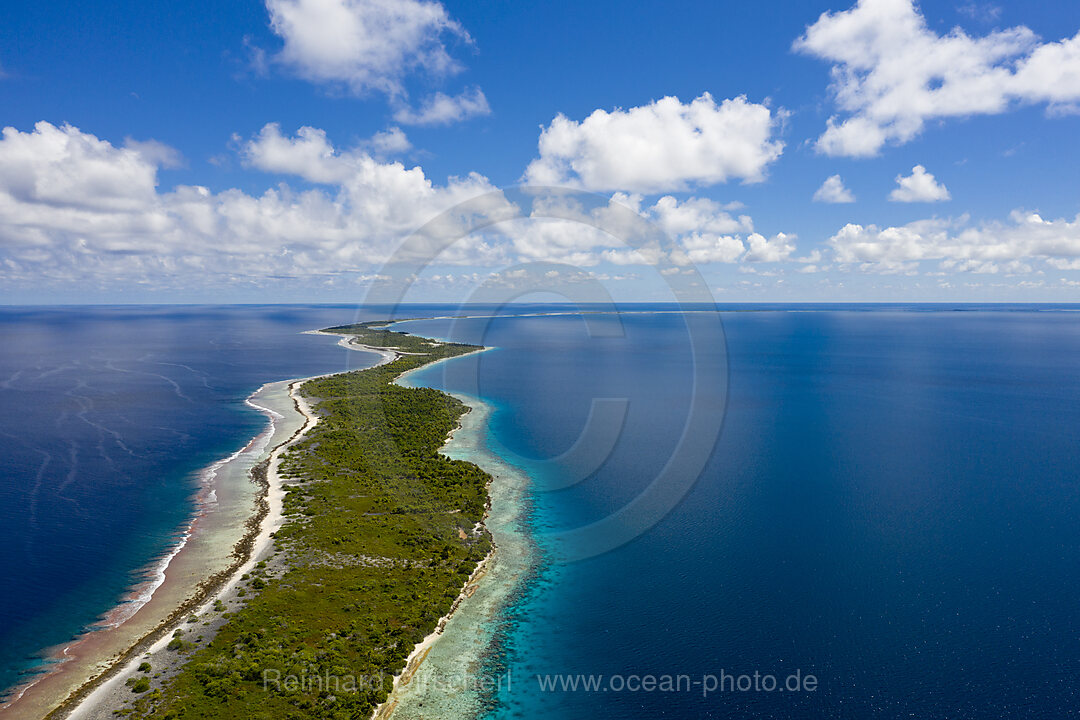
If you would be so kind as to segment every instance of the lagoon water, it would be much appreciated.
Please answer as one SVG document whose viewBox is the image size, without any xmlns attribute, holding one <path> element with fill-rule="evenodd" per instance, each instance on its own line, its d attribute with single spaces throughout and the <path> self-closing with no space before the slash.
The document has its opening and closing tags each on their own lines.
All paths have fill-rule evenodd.
<svg viewBox="0 0 1080 720">
<path fill-rule="evenodd" d="M 693 364 L 686 319 L 677 313 L 539 317 L 407 322 L 400 330 L 485 344 L 495 349 L 416 372 L 409 382 L 480 396 L 492 410 L 483 438 L 489 452 L 530 476 L 526 525 L 541 559 L 489 626 L 492 642 L 477 673 L 505 679 L 471 705 L 493 718 L 735 718 L 1068 717 L 1080 698 L 1080 365 L 1080 313 L 1061 308 L 744 307 L 722 315 L 727 343 L 713 343 Z M 141 568 L 167 548 L 188 515 L 197 470 L 244 445 L 264 422 L 242 399 L 266 381 L 340 370 L 357 361 L 327 338 L 297 335 L 302 330 L 354 320 L 355 308 L 291 307 L 7 310 L 0 312 L 0 411 L 4 474 L 0 482 L 0 570 L 12 590 L 0 599 L 0 685 L 11 685 L 42 649 L 64 642 L 112 606 Z M 560 532 L 609 518 L 642 492 L 676 453 L 693 397 L 723 411 L 697 481 L 655 526 L 610 522 L 614 535 L 633 525 L 614 549 L 564 563 Z M 705 690 L 710 678 L 755 674 L 815 676 L 816 690 L 774 691 Z M 625 408 L 618 431 L 577 443 L 596 399 L 605 399 L 598 413 Z M 410 307 L 407 316 L 450 314 L 453 308 Z M 679 678 L 677 692 L 658 687 L 666 675 Z M 645 676 L 657 677 L 657 689 L 640 687 Z"/>
<path fill-rule="evenodd" d="M 547 562 L 502 617 L 497 649 L 489 657 L 491 718 L 988 718 L 1060 718 L 1074 715 L 1080 687 L 1080 313 L 1023 310 L 862 308 L 856 311 L 726 313 L 729 382 L 723 431 L 697 484 L 665 519 L 614 551 L 568 564 Z M 434 367 L 415 380 L 453 390 L 476 391 L 496 408 L 488 432 L 489 449 L 520 465 L 536 479 L 531 521 L 540 547 L 558 531 L 602 519 L 630 500 L 654 477 L 679 440 L 691 391 L 687 332 L 679 315 L 625 315 L 625 336 L 588 330 L 579 317 L 403 323 L 402 329 L 493 345 L 472 373 Z M 627 398 L 629 408 L 620 438 L 598 469 L 582 476 L 544 461 L 570 449 L 586 424 L 592 398 Z M 754 673 L 778 678 L 815 676 L 814 691 L 741 691 L 731 682 L 706 694 L 708 683 Z M 664 692 L 659 683 L 674 675 L 678 690 Z M 572 488 L 543 489 L 577 479 Z"/>
</svg>

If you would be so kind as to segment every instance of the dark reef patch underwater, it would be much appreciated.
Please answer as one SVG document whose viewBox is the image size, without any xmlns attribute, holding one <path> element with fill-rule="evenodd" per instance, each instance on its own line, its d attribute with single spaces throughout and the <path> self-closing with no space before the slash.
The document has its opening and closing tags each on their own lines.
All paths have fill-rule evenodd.
<svg viewBox="0 0 1080 720">
<path fill-rule="evenodd" d="M 514 681 L 489 696 L 490 717 L 1061 718 L 1075 713 L 1080 652 L 1080 442 L 1080 314 L 1066 307 L 755 307 L 724 313 L 729 381 L 723 432 L 699 481 L 673 512 L 653 528 L 612 552 L 571 564 L 548 563 L 500 618 L 500 648 L 490 665 L 511 672 Z M 298 337 L 299 331 L 354 321 L 355 308 L 292 307 L 5 309 L 0 316 L 6 342 L 0 350 L 0 429 L 4 450 L 0 563 L 3 576 L 19 580 L 0 602 L 0 682 L 12 684 L 42 648 L 63 642 L 112 606 L 141 567 L 166 548 L 188 512 L 194 473 L 249 441 L 263 422 L 242 400 L 263 382 L 347 369 L 350 358 L 328 338 Z M 494 409 L 487 430 L 488 451 L 533 476 L 530 528 L 541 549 L 553 532 L 608 516 L 639 493 L 670 456 L 694 391 L 688 372 L 689 345 L 680 314 L 624 314 L 622 335 L 597 337 L 575 316 L 408 322 L 397 329 L 495 348 L 478 356 L 472 378 L 451 373 L 453 362 L 421 370 L 410 383 L 477 394 Z M 575 469 L 544 462 L 574 446 L 595 398 L 626 398 L 626 423 L 603 463 L 558 491 Z M 709 677 L 756 673 L 785 679 L 796 672 L 817 678 L 814 691 L 706 690 Z M 644 690 L 630 678 L 687 676 L 689 690 Z M 537 678 L 592 677 L 597 689 L 543 689 Z M 431 306 L 402 313 L 416 317 L 458 312 Z"/>
</svg>

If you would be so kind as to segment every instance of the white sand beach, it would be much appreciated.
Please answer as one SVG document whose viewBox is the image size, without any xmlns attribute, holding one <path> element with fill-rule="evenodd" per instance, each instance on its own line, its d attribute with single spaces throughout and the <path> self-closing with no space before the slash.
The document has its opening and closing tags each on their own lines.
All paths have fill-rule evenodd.
<svg viewBox="0 0 1080 720">
<path fill-rule="evenodd" d="M 59 717 L 109 718 L 133 696 L 123 683 L 141 662 L 156 657 L 161 668 L 162 652 L 177 628 L 182 628 L 190 616 L 197 615 L 205 635 L 216 629 L 212 609 L 216 601 L 235 605 L 238 579 L 271 551 L 272 535 L 281 525 L 284 491 L 277 471 L 278 459 L 285 448 L 310 431 L 318 421 L 307 401 L 295 391 L 307 378 L 268 383 L 251 395 L 246 402 L 268 417 L 268 427 L 242 449 L 201 472 L 201 487 L 196 498 L 197 512 L 172 549 L 147 570 L 147 580 L 132 589 L 124 601 L 102 619 L 102 624 L 52 652 L 57 664 L 24 687 L 0 711 L 4 720 L 37 720 L 54 711 Z M 354 345 L 343 338 L 342 347 L 380 355 L 375 366 L 390 362 L 397 356 L 393 351 Z M 265 489 L 252 482 L 251 469 L 268 459 Z"/>
</svg>

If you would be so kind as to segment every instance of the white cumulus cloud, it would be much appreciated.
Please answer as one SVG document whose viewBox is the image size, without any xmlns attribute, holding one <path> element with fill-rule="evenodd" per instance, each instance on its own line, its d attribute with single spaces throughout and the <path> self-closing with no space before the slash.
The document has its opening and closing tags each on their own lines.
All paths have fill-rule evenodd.
<svg viewBox="0 0 1080 720">
<path fill-rule="evenodd" d="M 162 142 L 153 139 L 141 141 L 127 137 L 123 147 L 137 151 L 142 157 L 163 168 L 178 168 L 186 165 L 182 154 L 176 149 Z"/>
<path fill-rule="evenodd" d="M 794 242 L 796 236 L 789 234 L 779 233 L 770 239 L 758 233 L 751 233 L 747 239 L 748 249 L 746 254 L 742 259 L 748 262 L 780 262 L 789 258 L 796 248 Z"/>
<path fill-rule="evenodd" d="M 660 197 L 652 206 L 642 207 L 642 196 L 616 193 L 611 201 L 630 208 L 656 225 L 674 243 L 668 258 L 676 265 L 747 262 L 778 262 L 787 260 L 794 251 L 796 235 L 779 233 L 770 238 L 754 231 L 753 219 L 748 215 L 732 216 L 726 206 L 706 198 L 691 197 L 681 202 L 671 195 Z"/>
<path fill-rule="evenodd" d="M 647 212 L 647 216 L 655 220 L 661 228 L 671 237 L 678 237 L 694 232 L 701 233 L 724 234 L 753 231 L 753 223 L 751 217 L 744 214 L 735 218 L 714 201 L 706 198 L 689 198 L 680 204 L 674 196 L 662 196 Z"/>
<path fill-rule="evenodd" d="M 376 154 L 383 155 L 392 155 L 406 152 L 412 148 L 412 145 L 404 132 L 399 127 L 391 127 L 386 130 L 375 133 L 369 140 L 367 144 L 371 147 Z"/>
<path fill-rule="evenodd" d="M 418 109 L 406 108 L 399 109 L 394 116 L 395 121 L 409 125 L 444 125 L 479 116 L 489 115 L 491 110 L 487 100 L 480 88 L 473 87 L 456 96 L 449 96 L 439 91 L 426 99 Z"/>
<path fill-rule="evenodd" d="M 813 201 L 834 204 L 854 203 L 856 199 L 854 194 L 845 186 L 840 175 L 829 176 L 815 192 L 813 196 Z"/>
<path fill-rule="evenodd" d="M 421 169 L 374 157 L 374 138 L 349 149 L 337 149 L 322 129 L 305 127 L 290 135 L 271 123 L 247 140 L 237 139 L 239 153 L 247 166 L 314 185 L 302 191 L 282 181 L 257 195 L 234 188 L 216 192 L 201 186 L 183 185 L 167 190 L 159 187 L 158 169 L 169 159 L 155 143 L 119 147 L 70 125 L 57 127 L 43 121 L 27 132 L 5 127 L 0 136 L 0 277 L 8 286 L 123 287 L 134 283 L 168 291 L 265 285 L 279 281 L 289 283 L 331 282 L 348 275 L 353 283 L 375 277 L 404 240 L 426 226 L 416 251 L 436 248 L 441 239 L 463 239 L 434 260 L 434 264 L 485 266 L 544 260 L 589 267 L 605 262 L 622 265 L 649 264 L 668 259 L 677 264 L 723 262 L 777 262 L 791 255 L 794 236 L 781 234 L 768 238 L 754 232 L 752 219 L 710 199 L 666 196 L 647 206 L 640 196 L 619 195 L 585 216 L 574 212 L 573 199 L 535 197 L 531 223 L 504 222 L 521 212 L 484 177 L 475 173 L 436 184 Z M 662 232 L 638 248 L 625 241 L 641 229 L 632 212 L 645 217 Z M 403 139 L 390 131 L 386 143 L 399 148 Z M 663 233 L 673 241 L 670 248 L 660 247 Z M 476 225 L 485 229 L 465 237 L 467 229 Z M 631 207 L 616 213 L 615 203 Z"/>
<path fill-rule="evenodd" d="M 58 127 L 42 121 L 29 133 L 6 127 L 0 137 L 0 275 L 8 280 L 36 283 L 46 281 L 103 283 L 150 282 L 159 287 L 259 281 L 274 277 L 317 277 L 370 269 L 382 263 L 404 238 L 444 211 L 496 190 L 484 177 L 474 174 L 436 185 L 417 167 L 407 168 L 399 162 L 379 162 L 361 150 L 338 152 L 320 129 L 304 128 L 294 137 L 283 136 L 277 126 L 269 125 L 242 148 L 247 162 L 266 171 L 294 175 L 329 187 L 300 192 L 283 183 L 256 196 L 234 189 L 215 193 L 202 186 L 179 186 L 167 192 L 158 189 L 159 153 L 117 146 L 69 125 Z M 432 232 L 454 234 L 466 226 L 468 218 L 451 215 Z M 490 204 L 476 211 L 498 215 L 506 209 L 497 192 Z"/>
<path fill-rule="evenodd" d="M 32 133 L 22 133 L 11 127 L 4 128 L 0 142 L 0 185 L 3 189 L 8 203 L 38 206 L 44 214 L 51 205 L 57 208 L 90 208 L 121 212 L 140 209 L 155 198 L 157 181 L 157 165 L 136 147 L 118 148 L 91 135 L 86 135 L 70 125 L 57 127 L 47 122 L 39 122 Z"/>
<path fill-rule="evenodd" d="M 951 196 L 945 185 L 937 181 L 933 174 L 927 172 L 923 165 L 917 165 L 912 168 L 912 174 L 908 176 L 899 175 L 896 177 L 897 187 L 890 192 L 889 201 L 906 203 L 923 202 L 941 202 L 949 200 Z"/>
<path fill-rule="evenodd" d="M 717 103 L 708 92 L 687 104 L 668 96 L 645 106 L 607 111 L 599 109 L 580 122 L 560 114 L 542 131 L 539 141 L 539 156 L 526 168 L 525 181 L 539 185 L 562 185 L 598 191 L 613 190 L 647 193 L 674 191 L 739 179 L 749 183 L 763 180 L 767 166 L 781 155 L 784 143 L 774 137 L 779 118 L 765 105 L 752 103 L 742 96 Z"/>
<path fill-rule="evenodd" d="M 452 18 L 442 4 L 434 0 L 265 0 L 273 32 L 281 38 L 284 45 L 277 59 L 305 79 L 318 83 L 338 84 L 358 93 L 376 89 L 395 97 L 403 93 L 402 80 L 411 73 L 422 72 L 434 75 L 446 75 L 460 70 L 460 64 L 452 58 L 444 42 L 448 36 L 468 41 L 468 35 L 462 26 Z"/>
<path fill-rule="evenodd" d="M 264 126 L 257 136 L 244 144 L 242 153 L 245 160 L 250 166 L 268 172 L 295 175 L 311 182 L 326 184 L 341 184 L 358 172 L 362 164 L 375 162 L 365 152 L 338 152 L 329 141 L 324 130 L 305 126 L 298 130 L 296 137 L 287 137 L 282 135 L 279 124 L 272 123 Z"/>
<path fill-rule="evenodd" d="M 837 262 L 858 265 L 867 270 L 888 272 L 912 270 L 923 261 L 939 261 L 942 270 L 980 272 L 1031 272 L 1031 262 L 1042 261 L 1058 269 L 1070 268 L 1080 257 L 1080 215 L 1073 219 L 1046 220 L 1036 213 L 1013 211 L 1008 222 L 991 222 L 973 226 L 965 215 L 956 219 L 932 219 L 917 221 L 903 226 L 882 228 L 872 225 L 848 224 L 827 241 Z"/>
<path fill-rule="evenodd" d="M 862 157 L 877 155 L 886 143 L 902 144 L 916 137 L 930 119 L 1001 113 L 1020 103 L 1048 103 L 1051 111 L 1071 108 L 1080 98 L 1080 35 L 1054 42 L 1042 43 L 1033 31 L 1023 26 L 995 31 L 983 36 L 973 36 L 956 27 L 943 36 L 930 28 L 912 0 L 861 0 L 852 9 L 824 14 L 794 43 L 794 49 L 832 63 L 832 90 L 841 115 L 830 119 L 826 131 L 817 139 L 816 148 L 823 154 Z"/>
<path fill-rule="evenodd" d="M 295 137 L 283 136 L 279 124 L 269 123 L 254 137 L 242 144 L 240 150 L 241 157 L 248 166 L 270 173 L 293 175 L 314 183 L 329 185 L 345 185 L 382 167 L 404 167 L 399 163 L 386 165 L 380 158 L 405 152 L 411 148 L 411 144 L 400 128 L 394 127 L 374 134 L 371 138 L 363 140 L 351 150 L 339 150 L 333 146 L 322 129 L 304 126 L 299 129 Z"/>
<path fill-rule="evenodd" d="M 710 199 L 692 197 L 681 202 L 672 196 L 664 196 L 651 205 L 644 205 L 642 196 L 615 193 L 606 204 L 586 210 L 574 197 L 536 197 L 529 220 L 500 225 L 498 232 L 508 240 L 514 256 L 520 259 L 566 262 L 582 266 L 591 266 L 604 262 L 620 265 L 653 265 L 667 261 L 679 266 L 696 264 L 750 262 L 777 262 L 787 259 L 794 250 L 795 235 L 780 233 L 770 238 L 754 232 L 752 219 L 747 215 L 733 216 L 718 203 Z M 646 220 L 649 225 L 633 222 L 624 213 L 627 208 Z M 638 235 L 647 227 L 653 228 L 645 238 Z"/>
</svg>

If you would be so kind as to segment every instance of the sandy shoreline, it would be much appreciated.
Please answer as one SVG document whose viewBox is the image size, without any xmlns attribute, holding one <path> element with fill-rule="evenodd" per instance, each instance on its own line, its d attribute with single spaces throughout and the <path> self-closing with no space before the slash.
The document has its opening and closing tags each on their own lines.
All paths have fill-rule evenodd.
<svg viewBox="0 0 1080 720">
<path fill-rule="evenodd" d="M 481 712 L 485 698 L 478 692 L 478 684 L 484 682 L 482 664 L 493 646 L 500 614 L 535 562 L 535 548 L 524 526 L 529 478 L 518 469 L 508 465 L 487 449 L 486 433 L 493 408 L 479 398 L 457 393 L 449 393 L 470 407 L 438 452 L 451 458 L 475 463 L 492 477 L 488 485 L 488 505 L 483 522 L 492 538 L 492 550 L 476 568 L 455 600 L 449 613 L 440 619 L 435 630 L 414 647 L 401 674 L 395 677 L 387 701 L 375 709 L 374 720 L 410 720 L 422 718 L 458 718 L 475 717 Z M 394 382 L 413 388 L 410 376 L 435 364 L 430 364 L 401 375 Z M 479 352 L 495 349 L 488 347 Z"/>
<path fill-rule="evenodd" d="M 485 575 L 490 564 L 494 560 L 497 550 L 494 545 L 487 555 L 479 562 L 455 599 L 448 613 L 441 617 L 437 623 L 436 628 L 418 643 L 406 659 L 406 663 L 401 673 L 393 678 L 391 690 L 386 701 L 376 707 L 372 713 L 372 720 L 387 720 L 392 717 L 399 704 L 400 700 L 397 695 L 403 687 L 409 684 L 420 669 L 435 644 L 443 635 L 449 622 L 457 612 L 461 604 L 475 593 L 478 583 Z"/>
<path fill-rule="evenodd" d="M 190 577 L 173 578 L 174 562 L 184 559 L 192 529 L 188 528 L 182 541 L 155 566 L 154 586 L 149 587 L 146 602 L 112 628 L 122 628 L 168 591 L 175 597 L 179 585 L 188 582 L 184 600 L 148 631 L 132 636 L 123 647 L 87 668 L 83 668 L 81 682 L 75 683 L 77 667 L 69 668 L 66 684 L 58 671 L 41 675 L 38 681 L 24 689 L 19 701 L 0 708 L 1 718 L 77 718 L 81 720 L 106 720 L 132 705 L 135 696 L 124 682 L 137 674 L 140 663 L 149 662 L 154 669 L 154 688 L 183 665 L 184 657 L 167 649 L 175 631 L 214 634 L 226 621 L 221 615 L 244 603 L 238 593 L 242 576 L 273 554 L 273 535 L 283 524 L 282 510 L 285 493 L 278 469 L 281 453 L 312 430 L 319 419 L 306 399 L 296 391 L 305 381 L 338 373 L 267 383 L 245 401 L 268 416 L 272 425 L 241 450 L 209 467 L 209 472 L 257 452 L 259 467 L 265 465 L 262 493 L 256 498 L 256 514 L 245 521 L 247 530 L 234 552 L 235 560 L 225 569 L 192 585 Z M 383 720 L 395 712 L 401 690 L 412 680 L 462 604 L 476 592 L 479 583 L 497 557 L 494 543 L 491 552 L 477 565 L 448 612 L 409 655 L 402 673 L 396 676 L 389 700 L 375 709 L 371 717 Z M 396 349 L 369 346 L 354 342 L 354 336 L 341 336 L 338 344 L 344 348 L 380 355 L 373 368 L 391 362 L 401 354 Z M 210 486 L 199 497 L 201 503 L 214 494 L 217 488 Z M 100 630 L 94 630 L 76 642 L 98 639 Z M 416 370 L 404 373 L 394 381 L 399 384 Z M 460 425 L 447 437 L 447 445 L 452 441 Z M 315 330 L 305 334 L 338 335 Z M 95 647 L 84 653 L 91 662 Z M 463 398 L 473 412 L 476 406 Z"/>
<path fill-rule="evenodd" d="M 213 606 L 220 602 L 231 609 L 238 601 L 236 595 L 237 585 L 241 576 L 251 571 L 255 564 L 267 556 L 272 544 L 272 534 L 281 527 L 284 493 L 280 478 L 276 472 L 281 452 L 309 432 L 318 421 L 309 406 L 295 391 L 307 378 L 264 385 L 273 391 L 283 384 L 297 412 L 304 416 L 303 425 L 283 442 L 274 447 L 267 459 L 264 493 L 262 498 L 265 504 L 246 558 L 209 592 L 200 597 L 189 612 L 201 619 L 214 614 Z M 184 617 L 177 617 L 159 632 L 127 661 L 119 664 L 108 678 L 96 685 L 68 714 L 67 718 L 109 718 L 135 698 L 123 682 L 137 672 L 137 665 L 148 660 L 157 670 L 177 663 L 162 662 L 174 629 L 184 627 Z"/>
<path fill-rule="evenodd" d="M 57 708 L 88 691 L 91 685 L 114 673 L 123 660 L 190 606 L 191 600 L 215 586 L 239 552 L 243 552 L 253 510 L 258 511 L 258 497 L 255 493 L 248 473 L 282 426 L 283 415 L 252 401 L 268 387 L 263 386 L 245 401 L 268 417 L 269 425 L 239 451 L 199 471 L 201 486 L 194 498 L 196 511 L 187 525 L 179 530 L 179 541 L 146 569 L 148 578 L 131 589 L 119 604 L 105 614 L 101 622 L 50 654 L 57 664 L 14 692 L 10 701 L 0 709 L 0 718 L 40 718 L 50 714 L 57 715 Z"/>
<path fill-rule="evenodd" d="M 258 520 L 258 529 L 244 561 L 229 572 L 228 577 L 200 599 L 192 611 L 212 633 L 224 623 L 220 610 L 214 611 L 215 604 L 231 610 L 243 602 L 237 594 L 241 578 L 269 556 L 273 548 L 273 536 L 282 526 L 285 491 L 278 470 L 282 453 L 309 433 L 320 422 L 309 402 L 297 391 L 306 381 L 340 373 L 329 373 L 309 377 L 266 384 L 259 392 L 285 387 L 294 411 L 302 417 L 302 425 L 285 440 L 275 445 L 266 459 L 265 486 L 264 493 L 265 511 Z M 154 667 L 175 671 L 184 662 L 166 650 L 175 628 L 184 628 L 184 617 L 178 617 L 160 632 L 155 639 L 125 662 L 117 663 L 111 676 L 83 697 L 65 717 L 83 720 L 95 720 L 115 717 L 115 712 L 130 704 L 133 698 L 124 681 L 136 673 L 139 664 L 147 660 Z M 373 348 L 349 342 L 347 337 L 338 343 L 347 349 L 375 353 L 380 358 L 372 367 L 383 365 L 395 360 L 398 354 L 389 349 Z M 309 330 L 307 334 L 329 334 Z"/>
<path fill-rule="evenodd" d="M 71 717 L 113 717 L 113 705 L 133 696 L 122 683 L 147 653 L 158 653 L 168 642 L 173 631 L 190 614 L 202 614 L 221 597 L 235 593 L 238 579 L 266 554 L 273 540 L 270 536 L 281 524 L 283 494 L 276 461 L 281 452 L 318 422 L 306 400 L 292 391 L 309 378 L 266 383 L 244 401 L 267 416 L 270 425 L 237 452 L 208 466 L 199 474 L 203 483 L 195 498 L 196 514 L 179 533 L 179 541 L 147 569 L 147 579 L 135 587 L 91 629 L 51 653 L 57 664 L 14 692 L 0 710 L 0 718 L 7 720 Z M 372 349 L 347 343 L 338 343 L 353 350 L 374 352 L 380 356 L 375 366 L 391 362 L 397 355 L 386 349 Z M 261 463 L 269 463 L 261 491 L 252 495 L 253 470 Z"/>
<path fill-rule="evenodd" d="M 397 695 L 401 688 L 410 682 L 426 659 L 433 645 L 443 634 L 448 623 L 457 611 L 461 603 L 475 592 L 476 584 L 485 574 L 488 567 L 496 555 L 497 548 L 493 540 L 491 550 L 477 565 L 464 584 L 448 612 L 439 619 L 434 630 L 417 643 L 407 657 L 403 671 L 394 677 L 387 700 L 375 707 L 372 713 L 372 720 L 388 720 L 393 714 L 399 703 Z M 407 378 L 414 373 L 453 358 L 447 358 L 403 373 L 394 379 L 394 383 L 408 387 Z M 441 453 L 464 424 L 460 423 L 449 434 L 440 451 Z M 488 508 L 483 517 L 486 522 L 490 509 L 490 482 Z M 475 408 L 466 401 L 470 414 Z M 482 348 L 469 355 L 485 351 L 491 348 Z"/>
</svg>

